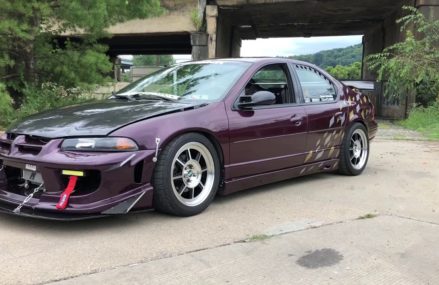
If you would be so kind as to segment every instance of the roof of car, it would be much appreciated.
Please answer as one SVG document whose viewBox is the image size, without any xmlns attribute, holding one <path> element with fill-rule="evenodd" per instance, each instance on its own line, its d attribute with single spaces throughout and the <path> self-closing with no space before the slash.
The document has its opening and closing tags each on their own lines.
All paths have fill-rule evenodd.
<svg viewBox="0 0 439 285">
<path fill-rule="evenodd" d="M 195 62 L 199 62 L 220 61 L 225 61 L 244 62 L 248 62 L 252 63 L 261 62 L 268 62 L 272 61 L 277 62 L 289 62 L 303 64 L 312 65 L 314 64 L 293 59 L 280 57 L 241 57 L 237 58 L 225 58 L 209 59 L 198 61 L 192 61 Z"/>
</svg>

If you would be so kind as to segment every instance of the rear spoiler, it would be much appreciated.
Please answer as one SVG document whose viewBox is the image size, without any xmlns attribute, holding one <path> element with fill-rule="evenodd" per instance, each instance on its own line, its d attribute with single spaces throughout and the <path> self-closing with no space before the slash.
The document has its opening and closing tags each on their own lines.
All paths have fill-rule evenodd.
<svg viewBox="0 0 439 285">
<path fill-rule="evenodd" d="M 343 84 L 351 88 L 361 90 L 371 90 L 371 91 L 375 89 L 374 86 L 375 81 L 352 81 L 348 80 L 346 81 L 341 81 Z"/>
</svg>

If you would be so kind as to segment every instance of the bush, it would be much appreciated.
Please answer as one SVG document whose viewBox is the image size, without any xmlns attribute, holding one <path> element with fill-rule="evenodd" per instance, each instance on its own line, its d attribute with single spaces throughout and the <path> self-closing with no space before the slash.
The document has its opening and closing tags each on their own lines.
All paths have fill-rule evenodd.
<svg viewBox="0 0 439 285">
<path fill-rule="evenodd" d="M 45 84 L 44 86 L 36 87 L 29 86 L 24 89 L 24 101 L 20 108 L 15 111 L 12 106 L 12 101 L 7 93 L 2 91 L 0 87 L 0 127 L 6 127 L 13 122 L 21 119 L 27 116 L 43 111 L 86 102 L 95 100 L 87 96 L 82 95 L 82 92 L 73 89 L 69 90 L 64 89 L 64 88 L 54 84 Z"/>
<path fill-rule="evenodd" d="M 3 127 L 8 125 L 12 120 L 12 116 L 14 112 L 12 104 L 13 103 L 11 98 L 7 92 L 4 85 L 0 83 L 0 130 Z"/>
</svg>

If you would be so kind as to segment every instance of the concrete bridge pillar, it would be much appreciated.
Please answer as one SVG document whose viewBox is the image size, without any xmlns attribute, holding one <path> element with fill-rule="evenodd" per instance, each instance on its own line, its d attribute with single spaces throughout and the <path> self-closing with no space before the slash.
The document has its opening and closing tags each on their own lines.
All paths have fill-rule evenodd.
<svg viewBox="0 0 439 285">
<path fill-rule="evenodd" d="M 401 32 L 400 27 L 395 21 L 403 16 L 403 10 L 399 10 L 389 16 L 385 20 L 366 32 L 363 37 L 363 62 L 362 79 L 365 80 L 376 81 L 377 77 L 376 73 L 369 70 L 367 64 L 366 59 L 369 55 L 381 52 L 387 47 L 404 40 L 405 33 Z M 390 100 L 384 97 L 385 81 L 383 82 L 376 82 L 375 87 L 377 114 L 379 116 L 398 119 L 407 117 L 409 110 L 415 103 L 415 94 L 409 94 L 404 98 L 394 99 Z M 414 5 L 411 1 L 407 1 L 406 5 Z"/>
<path fill-rule="evenodd" d="M 206 20 L 208 39 L 208 58 L 215 58 L 216 56 L 217 39 L 218 17 L 218 6 L 214 5 L 207 5 L 206 8 Z"/>
<path fill-rule="evenodd" d="M 240 55 L 241 41 L 241 37 L 239 33 L 239 29 L 232 24 L 232 20 L 228 14 L 224 13 L 220 13 L 218 19 L 217 37 L 216 56 L 220 58 L 237 57 L 241 56 Z"/>
<path fill-rule="evenodd" d="M 404 33 L 400 32 L 400 27 L 395 21 L 403 16 L 402 9 L 387 18 L 381 23 L 366 32 L 363 38 L 363 61 L 362 80 L 368 80 L 375 81 L 377 77 L 376 73 L 369 71 L 365 59 L 369 55 L 382 52 L 384 48 L 388 47 L 396 43 L 404 40 Z M 408 94 L 405 99 L 393 100 L 387 100 L 382 96 L 385 86 L 381 83 L 376 83 L 377 104 L 377 111 L 379 116 L 394 118 L 402 118 L 407 116 L 410 109 L 415 103 L 415 94 Z M 427 17 L 432 20 L 436 20 L 439 19 L 439 0 L 416 0 L 416 7 Z M 413 2 L 407 0 L 406 5 L 413 5 Z"/>
<path fill-rule="evenodd" d="M 208 34 L 203 32 L 197 32 L 191 34 L 192 55 L 192 60 L 202 60 L 208 58 Z"/>
<path fill-rule="evenodd" d="M 241 40 L 241 36 L 239 32 L 239 29 L 232 25 L 232 20 L 230 16 L 220 11 L 216 5 L 206 5 L 206 20 L 208 39 L 208 58 L 219 58 L 238 57 L 240 56 Z"/>
<path fill-rule="evenodd" d="M 434 20 L 439 19 L 439 0 L 417 0 L 416 2 L 416 6 L 420 12 L 421 11 L 427 18 Z"/>
</svg>

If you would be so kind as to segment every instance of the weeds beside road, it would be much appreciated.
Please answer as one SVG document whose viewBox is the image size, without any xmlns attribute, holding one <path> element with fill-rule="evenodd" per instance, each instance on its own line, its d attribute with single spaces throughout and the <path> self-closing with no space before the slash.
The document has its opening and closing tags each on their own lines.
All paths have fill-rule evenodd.
<svg viewBox="0 0 439 285">
<path fill-rule="evenodd" d="M 421 132 L 423 134 L 428 138 L 431 139 L 439 140 L 439 101 L 434 104 L 426 108 L 420 107 L 413 109 L 410 114 L 409 118 L 401 122 L 401 125 L 409 129 Z"/>
</svg>

